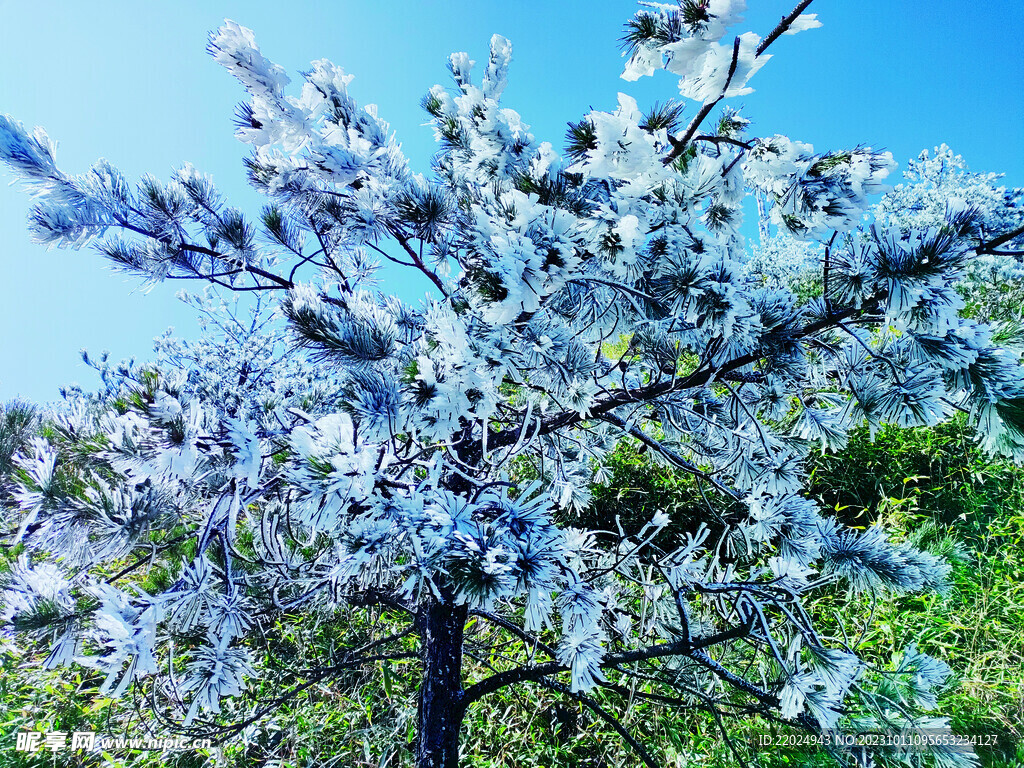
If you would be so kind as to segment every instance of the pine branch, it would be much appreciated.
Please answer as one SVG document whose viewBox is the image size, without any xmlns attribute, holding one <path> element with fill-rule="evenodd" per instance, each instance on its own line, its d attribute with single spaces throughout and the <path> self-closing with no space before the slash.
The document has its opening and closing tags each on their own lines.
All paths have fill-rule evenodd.
<svg viewBox="0 0 1024 768">
<path fill-rule="evenodd" d="M 736 37 L 734 41 L 732 58 L 727 78 L 720 94 L 714 101 L 706 102 L 690 123 L 681 139 L 669 138 L 673 148 L 663 161 L 663 165 L 669 165 L 685 151 L 691 139 L 697 131 L 704 120 L 718 103 L 725 97 L 737 67 L 740 44 L 740 38 Z"/>
<path fill-rule="evenodd" d="M 743 141 L 729 137 L 723 136 L 700 135 L 694 137 L 692 141 L 703 141 L 716 144 L 723 143 L 731 144 L 745 149 L 749 149 L 753 147 L 753 143 Z"/>
<path fill-rule="evenodd" d="M 737 64 L 740 40 L 736 38 L 734 42 L 733 56 L 727 80 L 720 95 L 714 101 L 704 104 L 687 128 L 684 136 L 680 139 L 669 138 L 673 148 L 663 161 L 664 165 L 669 165 L 684 152 L 702 123 L 718 103 L 724 98 L 735 72 Z M 813 0 L 802 0 L 795 8 L 786 16 L 780 22 L 758 46 L 755 53 L 755 58 L 761 56 L 768 47 L 780 36 L 785 33 L 802 12 L 810 5 Z"/>
<path fill-rule="evenodd" d="M 590 419 L 599 418 L 619 407 L 632 403 L 652 401 L 667 394 L 703 386 L 715 379 L 721 379 L 725 374 L 756 363 L 764 357 L 762 352 L 754 352 L 738 357 L 715 368 L 699 369 L 685 378 L 658 382 L 635 389 L 615 391 L 612 395 L 596 402 L 585 417 L 575 410 L 565 410 L 543 420 L 536 434 L 545 435 Z M 822 330 L 836 326 L 842 320 L 874 312 L 884 296 L 877 295 L 858 308 L 849 307 L 834 313 L 827 317 L 809 323 L 793 335 L 796 340 L 806 338 Z M 519 431 L 514 429 L 498 432 L 491 430 L 486 443 L 492 448 L 504 447 L 515 442 Z"/>
<path fill-rule="evenodd" d="M 470 616 L 478 616 L 485 619 L 491 623 L 504 629 L 519 638 L 526 644 L 541 649 L 551 658 L 555 658 L 557 654 L 554 648 L 544 643 L 537 637 L 527 632 L 514 623 L 501 617 L 489 612 L 481 610 L 474 610 L 470 611 Z"/>
<path fill-rule="evenodd" d="M 756 56 L 760 56 L 777 38 L 784 34 L 807 7 L 811 4 L 812 0 L 801 0 L 793 10 L 786 16 L 779 23 L 759 45 L 756 50 Z"/>
<path fill-rule="evenodd" d="M 674 641 L 606 656 L 600 665 L 602 669 L 614 668 L 622 665 L 672 656 L 683 656 L 691 659 L 705 667 L 728 684 L 751 695 L 762 704 L 771 708 L 778 706 L 778 698 L 729 670 L 710 657 L 702 647 L 694 647 L 693 642 L 689 637 Z M 535 682 L 553 675 L 570 671 L 569 667 L 556 661 L 538 665 L 524 666 L 496 674 L 474 684 L 463 691 L 458 704 L 463 709 L 487 695 L 508 686 L 526 682 Z M 728 631 L 729 639 L 734 633 L 740 638 L 744 632 L 749 633 L 749 625 L 745 624 Z"/>
<path fill-rule="evenodd" d="M 1021 235 L 1024 235 L 1024 225 L 985 242 L 981 243 L 974 251 L 979 254 L 993 254 L 997 253 L 994 249 L 1008 242 Z M 1020 252 L 1008 252 L 1014 255 Z"/>
<path fill-rule="evenodd" d="M 539 665 L 524 666 L 493 675 L 468 687 L 463 693 L 460 702 L 464 708 L 487 695 L 508 686 L 523 682 L 536 681 L 542 678 L 569 671 L 570 667 L 554 661 Z M 601 666 L 605 668 L 623 664 L 669 656 L 685 655 L 690 647 L 689 641 L 680 640 L 650 647 L 637 651 L 631 651 L 607 656 Z"/>
<path fill-rule="evenodd" d="M 738 491 L 723 485 L 713 477 L 686 460 L 680 455 L 649 436 L 637 427 L 630 426 L 622 419 L 610 413 L 606 413 L 600 416 L 601 420 L 613 424 L 659 453 L 677 467 L 696 477 L 711 483 L 714 487 L 733 498 L 741 498 L 742 494 Z"/>
<path fill-rule="evenodd" d="M 409 242 L 409 238 L 405 235 L 395 226 L 389 228 L 389 230 L 410 257 L 414 265 L 436 286 L 443 296 L 448 297 L 449 293 L 447 287 L 437 274 L 426 265 L 418 253 L 411 246 Z"/>
<path fill-rule="evenodd" d="M 206 247 L 184 242 L 177 242 L 168 235 L 162 235 L 144 228 L 133 225 L 125 219 L 119 219 L 117 226 L 154 240 L 170 248 L 182 251 L 201 254 L 234 266 L 244 271 L 268 280 L 275 286 L 261 286 L 261 288 L 282 288 L 289 289 L 295 287 L 291 281 L 278 275 L 248 264 L 244 264 L 240 260 Z M 252 290 L 252 288 L 237 287 L 225 282 L 213 279 L 213 272 L 210 276 L 193 269 L 196 273 L 196 278 L 213 282 L 234 291 Z"/>
</svg>

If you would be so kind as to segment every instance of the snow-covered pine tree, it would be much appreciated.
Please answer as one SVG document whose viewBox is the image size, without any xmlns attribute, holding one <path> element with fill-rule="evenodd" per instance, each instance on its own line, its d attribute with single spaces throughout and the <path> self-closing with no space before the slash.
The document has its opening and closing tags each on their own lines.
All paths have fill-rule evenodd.
<svg viewBox="0 0 1024 768">
<path fill-rule="evenodd" d="M 966 312 L 977 319 L 1020 320 L 1020 292 L 1024 271 L 1019 260 L 1024 254 L 1024 190 L 1000 185 L 1001 174 L 969 172 L 965 159 L 943 144 L 930 153 L 927 149 L 908 163 L 903 175 L 904 181 L 882 196 L 870 210 L 870 220 L 883 227 L 907 233 L 943 226 L 950 201 L 976 211 L 980 238 L 986 245 L 975 249 L 957 288 L 967 303 Z M 795 239 L 783 224 L 774 226 L 766 209 L 761 206 L 761 240 L 747 264 L 747 271 L 759 277 L 767 284 L 785 283 L 799 288 L 821 290 L 824 243 Z"/>
<path fill-rule="evenodd" d="M 268 203 L 255 218 L 225 204 L 210 179 L 188 166 L 164 183 L 148 175 L 133 187 L 105 161 L 78 177 L 59 170 L 47 134 L 0 117 L 0 155 L 36 196 L 30 224 L 37 241 L 59 246 L 93 245 L 115 265 L 152 281 L 187 279 L 277 298 L 281 321 L 297 346 L 290 368 L 279 368 L 274 333 L 253 328 L 235 340 L 167 349 L 165 370 L 105 367 L 102 395 L 79 398 L 18 453 L 6 513 L 26 553 L 5 582 L 3 619 L 49 646 L 48 666 L 79 663 L 101 670 L 109 695 L 143 684 L 194 733 L 239 733 L 218 714 L 226 697 L 242 720 L 258 717 L 313 682 L 388 658 L 417 658 L 420 672 L 415 762 L 418 768 L 457 768 L 463 714 L 506 686 L 541 685 L 576 700 L 615 728 L 649 767 L 657 760 L 590 691 L 599 688 L 731 717 L 756 715 L 815 731 L 946 726 L 926 716 L 950 670 L 910 647 L 891 670 L 868 666 L 849 637 L 826 635 L 811 617 L 814 596 L 836 587 L 896 594 L 941 588 L 947 568 L 939 558 L 890 540 L 884 529 L 846 530 L 801 493 L 807 452 L 840 448 L 853 424 L 932 425 L 958 410 L 968 412 L 987 451 L 1024 458 L 1024 380 L 1017 355 L 997 344 L 990 326 L 961 317 L 955 285 L 972 254 L 1006 243 L 1011 234 L 983 232 L 971 206 L 947 204 L 942 223 L 922 229 L 856 227 L 893 167 L 891 156 L 864 148 L 823 154 L 783 136 L 749 137 L 746 119 L 727 108 L 710 128 L 704 124 L 722 99 L 742 94 L 779 36 L 819 26 L 804 0 L 767 35 L 727 36 L 745 0 L 683 0 L 641 8 L 626 27 L 629 81 L 663 68 L 678 76 L 680 93 L 700 105 L 684 124 L 676 104 L 644 111 L 623 93 L 614 112 L 595 111 L 570 126 L 565 156 L 534 139 L 517 113 L 501 105 L 512 46 L 496 35 L 477 85 L 466 53 L 450 56 L 454 90 L 435 85 L 424 99 L 441 148 L 430 177 L 414 174 L 375 107 L 359 108 L 347 91 L 351 77 L 324 59 L 312 63 L 299 94 L 289 95 L 286 72 L 262 55 L 251 32 L 231 21 L 211 35 L 209 52 L 243 83 L 250 99 L 238 109 L 238 137 L 253 147 L 245 165 Z M 573 527 L 610 450 L 629 440 L 732 503 L 727 516 L 710 505 L 705 523 L 682 532 L 660 513 L 639 531 Z M 333 613 L 362 608 L 390 611 L 395 631 L 335 653 L 320 669 L 299 671 L 280 699 L 244 710 L 261 628 L 294 611 Z M 823 242 L 823 295 L 809 300 L 747 276 L 740 224 L 748 191 L 762 196 L 771 219 L 798 237 Z M 416 306 L 369 290 L 380 259 L 420 276 L 432 293 Z M 462 655 L 481 652 L 480 623 L 505 636 L 491 673 L 467 680 Z M 174 573 L 163 589 L 142 591 L 137 575 L 156 562 Z M 936 752 L 944 766 L 971 763 L 970 754 Z"/>
</svg>

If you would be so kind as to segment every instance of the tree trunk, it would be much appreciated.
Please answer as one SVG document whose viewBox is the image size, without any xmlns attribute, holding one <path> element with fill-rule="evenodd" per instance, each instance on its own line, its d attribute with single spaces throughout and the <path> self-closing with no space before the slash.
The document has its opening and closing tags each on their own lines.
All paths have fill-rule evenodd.
<svg viewBox="0 0 1024 768">
<path fill-rule="evenodd" d="M 421 635 L 424 651 L 423 681 L 419 693 L 419 717 L 416 747 L 416 768 L 459 768 L 459 739 L 463 715 L 461 682 L 463 634 L 468 612 L 466 605 L 457 606 L 450 597 L 443 602 L 433 599 L 421 610 Z"/>
</svg>

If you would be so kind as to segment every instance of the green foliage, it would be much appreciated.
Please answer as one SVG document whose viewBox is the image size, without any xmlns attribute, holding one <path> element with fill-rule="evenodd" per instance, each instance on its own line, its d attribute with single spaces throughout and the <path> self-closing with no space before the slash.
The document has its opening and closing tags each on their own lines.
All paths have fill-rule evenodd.
<svg viewBox="0 0 1024 768">
<path fill-rule="evenodd" d="M 885 425 L 872 439 L 866 427 L 852 432 L 846 449 L 840 454 L 815 455 L 809 469 L 811 494 L 820 498 L 825 507 L 835 510 L 846 523 L 865 525 L 879 518 L 898 525 L 907 525 L 922 514 L 938 523 L 948 525 L 991 508 L 992 502 L 1020 482 L 1020 472 L 1012 464 L 988 460 L 977 446 L 964 418 L 960 416 L 932 428 L 901 429 Z M 891 514 L 896 508 L 906 512 L 902 516 Z"/>
<path fill-rule="evenodd" d="M 680 173 L 685 173 L 689 167 L 689 163 L 697 156 L 697 150 L 695 145 L 692 143 L 687 145 L 686 149 L 675 158 L 671 166 Z"/>
<path fill-rule="evenodd" d="M 36 411 L 33 405 L 17 401 L 12 401 L 6 404 L 0 404 L 0 478 L 6 478 L 13 470 L 13 457 L 25 444 L 31 434 L 36 422 Z"/>
<path fill-rule="evenodd" d="M 609 456 L 607 464 L 611 474 L 604 483 L 594 489 L 593 505 L 578 514 L 580 524 L 594 530 L 617 532 L 620 528 L 629 535 L 636 535 L 659 511 L 668 514 L 672 522 L 655 542 L 660 546 L 671 548 L 675 540 L 705 524 L 717 534 L 721 529 L 722 516 L 740 508 L 711 486 L 701 488 L 692 476 L 652 462 L 646 447 L 638 443 L 624 444 Z"/>
<path fill-rule="evenodd" d="M 639 127 L 644 130 L 653 132 L 664 128 L 671 134 L 680 128 L 680 120 L 685 108 L 684 104 L 670 101 L 663 104 L 656 102 L 651 109 L 644 117 Z"/>
<path fill-rule="evenodd" d="M 584 160 L 588 152 L 597 149 L 597 135 L 595 126 L 589 120 L 585 119 L 577 123 L 568 122 L 566 134 L 566 155 L 574 161 Z"/>
<path fill-rule="evenodd" d="M 961 417 L 936 427 L 906 430 L 884 427 L 872 442 L 865 431 L 854 433 L 843 454 L 817 457 L 812 472 L 812 492 L 850 524 L 866 526 L 877 520 L 908 539 L 946 553 L 953 564 L 951 589 L 944 595 L 920 595 L 871 605 L 865 602 L 853 620 L 866 626 L 862 646 L 877 658 L 910 643 L 949 663 L 959 680 L 940 702 L 940 710 L 951 713 L 956 732 L 1000 735 L 998 748 L 978 750 L 985 766 L 1018 766 L 1024 755 L 1024 472 L 1008 463 L 988 461 L 977 447 Z"/>
<path fill-rule="evenodd" d="M 990 283 L 986 283 L 983 289 L 967 281 L 956 287 L 966 303 L 963 315 L 983 321 L 1012 321 L 1019 324 L 1024 316 L 1024 287 L 1016 280 L 1010 281 L 997 279 Z"/>
</svg>

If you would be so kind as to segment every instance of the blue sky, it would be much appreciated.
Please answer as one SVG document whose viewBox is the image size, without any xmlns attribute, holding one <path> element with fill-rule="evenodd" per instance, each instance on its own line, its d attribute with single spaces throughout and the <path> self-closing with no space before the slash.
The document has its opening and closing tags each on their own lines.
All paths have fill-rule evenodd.
<svg viewBox="0 0 1024 768">
<path fill-rule="evenodd" d="M 400 0 L 379 4 L 344 0 L 284 3 L 259 0 L 180 0 L 164 3 L 0 0 L 0 109 L 30 125 L 42 125 L 59 144 L 58 161 L 67 172 L 84 172 L 97 157 L 105 157 L 133 179 L 148 171 L 164 178 L 186 161 L 211 174 L 235 205 L 254 211 L 261 201 L 245 184 L 240 162 L 246 151 L 232 136 L 232 112 L 243 93 L 237 83 L 204 53 L 206 34 L 227 17 L 253 29 L 264 53 L 294 73 L 314 59 L 328 57 L 356 76 L 351 91 L 361 103 L 377 103 L 418 170 L 427 172 L 434 143 L 418 101 L 433 83 L 446 83 L 446 54 L 461 49 L 484 62 L 491 33 L 502 33 L 514 44 L 514 61 L 504 102 L 521 113 L 536 137 L 561 147 L 565 124 L 595 109 L 614 109 L 618 90 L 632 94 L 643 107 L 675 96 L 675 78 L 663 72 L 637 83 L 623 82 L 617 38 L 636 5 L 629 0 L 495 2 L 491 0 Z M 743 106 L 754 135 L 786 134 L 824 151 L 861 144 L 889 149 L 900 162 L 944 141 L 965 157 L 973 170 L 1005 172 L 1007 185 L 1024 186 L 1024 64 L 1018 42 L 1024 30 L 1024 2 L 1003 0 L 965 4 L 958 0 L 818 0 L 810 7 L 825 26 L 777 41 L 771 49 L 775 56 L 750 82 L 757 92 L 732 103 Z M 0 302 L 0 399 L 52 400 L 64 384 L 96 385 L 92 373 L 80 362 L 79 349 L 147 359 L 153 338 L 172 326 L 183 336 L 197 331 L 189 309 L 173 297 L 181 283 L 163 285 L 144 295 L 136 279 L 109 271 L 94 251 L 48 251 L 30 243 L 24 225 L 29 201 L 19 188 L 0 184 L 0 264 L 4 277 Z M 751 0 L 746 22 L 735 30 L 767 33 L 790 7 L 790 2 Z"/>
</svg>

